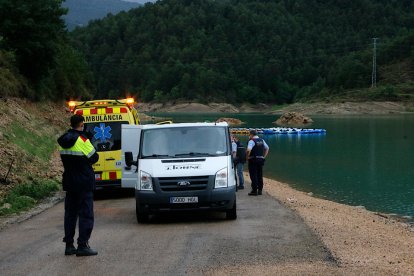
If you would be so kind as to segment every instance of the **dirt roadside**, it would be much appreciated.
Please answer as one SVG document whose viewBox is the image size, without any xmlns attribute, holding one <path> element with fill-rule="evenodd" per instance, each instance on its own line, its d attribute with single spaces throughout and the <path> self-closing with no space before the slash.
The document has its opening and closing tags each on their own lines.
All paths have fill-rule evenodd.
<svg viewBox="0 0 414 276">
<path fill-rule="evenodd" d="M 309 262 L 292 262 L 276 263 L 271 265 L 237 266 L 231 266 L 223 267 L 218 270 L 208 271 L 207 275 L 337 275 L 414 275 L 414 227 L 383 214 L 368 211 L 360 206 L 349 206 L 314 197 L 311 193 L 307 193 L 296 190 L 284 183 L 269 179 L 264 179 L 264 191 L 285 206 L 295 211 L 317 235 L 335 259 L 335 263 L 323 261 Z M 249 175 L 245 173 L 245 180 Z"/>
<path fill-rule="evenodd" d="M 268 193 L 286 206 L 296 211 L 315 232 L 339 263 L 339 268 L 335 268 L 315 265 L 312 270 L 316 273 L 320 273 L 325 270 L 335 273 L 395 275 L 414 275 L 414 227 L 386 215 L 368 211 L 360 206 L 349 206 L 314 197 L 310 194 L 295 190 L 288 185 L 274 180 L 265 179 L 265 189 Z"/>
</svg>

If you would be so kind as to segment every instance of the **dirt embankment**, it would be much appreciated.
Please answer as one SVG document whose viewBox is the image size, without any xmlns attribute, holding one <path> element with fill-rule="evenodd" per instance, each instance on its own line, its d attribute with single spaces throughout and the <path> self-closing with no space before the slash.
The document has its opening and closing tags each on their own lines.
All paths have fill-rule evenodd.
<svg viewBox="0 0 414 276">
<path fill-rule="evenodd" d="M 18 184 L 32 181 L 33 179 L 46 178 L 59 180 L 62 172 L 62 167 L 59 154 L 53 153 L 54 149 L 45 149 L 50 146 L 57 148 L 56 139 L 64 130 L 68 128 L 70 114 L 65 111 L 64 105 L 48 103 L 33 103 L 23 99 L 11 98 L 0 98 L 0 176 L 0 197 L 12 186 Z M 40 152 L 50 152 L 52 155 L 50 159 L 46 156 L 35 156 Z"/>
<path fill-rule="evenodd" d="M 262 104 L 256 105 L 244 104 L 240 106 L 236 106 L 232 104 L 224 103 L 214 103 L 204 104 L 192 102 L 171 102 L 167 103 L 138 103 L 138 110 L 141 112 L 175 112 L 179 113 L 184 112 L 188 112 L 195 113 L 193 112 L 208 113 L 229 113 L 252 112 L 262 112 L 270 109 L 270 105 Z"/>
</svg>

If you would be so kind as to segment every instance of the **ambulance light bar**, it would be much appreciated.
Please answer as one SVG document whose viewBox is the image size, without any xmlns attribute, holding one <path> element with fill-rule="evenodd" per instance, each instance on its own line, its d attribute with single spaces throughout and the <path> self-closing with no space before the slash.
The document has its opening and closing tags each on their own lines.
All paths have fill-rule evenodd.
<svg viewBox="0 0 414 276">
<path fill-rule="evenodd" d="M 74 112 L 76 108 L 93 108 L 100 107 L 115 106 L 119 106 L 126 105 L 130 108 L 133 108 L 135 102 L 134 98 L 125 98 L 127 99 L 117 100 L 103 100 L 83 101 L 70 101 L 67 103 L 69 108 L 72 113 Z"/>
</svg>

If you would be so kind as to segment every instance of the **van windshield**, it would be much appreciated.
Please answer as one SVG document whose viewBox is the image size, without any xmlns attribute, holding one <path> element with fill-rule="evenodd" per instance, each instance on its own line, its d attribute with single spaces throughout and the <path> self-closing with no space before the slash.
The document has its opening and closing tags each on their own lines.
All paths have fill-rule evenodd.
<svg viewBox="0 0 414 276">
<path fill-rule="evenodd" d="M 169 128 L 149 129 L 144 131 L 143 136 L 141 156 L 143 158 L 164 158 L 187 157 L 214 156 L 224 156 L 229 154 L 228 138 L 226 134 L 226 128 L 222 127 L 179 127 Z"/>
<path fill-rule="evenodd" d="M 104 122 L 86 123 L 84 124 L 85 128 L 84 130 L 89 133 L 92 138 L 91 142 L 98 152 L 120 150 L 121 148 L 121 125 L 129 123 L 125 121 L 118 121 L 116 122 Z"/>
</svg>

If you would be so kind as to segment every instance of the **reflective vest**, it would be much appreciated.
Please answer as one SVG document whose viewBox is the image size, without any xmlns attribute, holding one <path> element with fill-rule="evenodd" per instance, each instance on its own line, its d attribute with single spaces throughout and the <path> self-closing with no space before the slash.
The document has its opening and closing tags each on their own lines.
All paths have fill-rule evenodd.
<svg viewBox="0 0 414 276">
<path fill-rule="evenodd" d="M 61 156 L 64 155 L 81 156 L 85 156 L 89 159 L 96 151 L 89 139 L 82 137 L 84 136 L 79 136 L 76 141 L 74 145 L 72 147 L 64 149 L 61 145 L 60 148 L 60 152 Z"/>
<path fill-rule="evenodd" d="M 259 138 L 255 138 L 257 139 L 253 139 L 253 140 L 255 144 L 251 150 L 249 157 L 249 159 L 259 159 L 259 158 L 263 159 L 264 157 L 264 144 L 263 139 Z"/>
<path fill-rule="evenodd" d="M 89 139 L 85 138 L 82 133 L 74 130 L 70 130 L 58 139 L 60 154 L 64 168 L 62 183 L 63 185 L 63 190 L 71 192 L 92 191 L 95 189 L 95 175 L 91 164 L 98 162 L 99 156 Z"/>
</svg>

